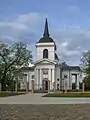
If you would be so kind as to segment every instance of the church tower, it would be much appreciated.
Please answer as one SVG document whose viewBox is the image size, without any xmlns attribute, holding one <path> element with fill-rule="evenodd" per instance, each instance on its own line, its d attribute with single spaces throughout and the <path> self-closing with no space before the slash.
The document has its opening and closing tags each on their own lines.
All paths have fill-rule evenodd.
<svg viewBox="0 0 90 120">
<path fill-rule="evenodd" d="M 54 61 L 56 56 L 55 52 L 56 48 L 56 45 L 52 38 L 50 36 L 48 26 L 47 17 L 45 23 L 45 24 L 43 37 L 39 40 L 39 43 L 38 41 L 36 45 L 37 57 L 37 61 L 43 59 L 48 59 Z"/>
<path fill-rule="evenodd" d="M 45 24 L 43 36 L 37 43 L 36 46 L 37 56 L 37 60 L 35 64 L 35 79 L 36 89 L 40 89 L 47 90 L 49 85 L 50 85 L 50 90 L 54 89 L 53 88 L 53 85 L 56 79 L 60 77 L 60 69 L 58 65 L 58 62 L 55 60 L 58 60 L 58 57 L 55 52 L 56 52 L 56 45 L 54 41 L 50 36 L 49 32 L 47 19 L 46 18 Z M 56 72 L 57 70 L 57 74 Z M 49 82 L 51 83 L 48 83 Z"/>
</svg>

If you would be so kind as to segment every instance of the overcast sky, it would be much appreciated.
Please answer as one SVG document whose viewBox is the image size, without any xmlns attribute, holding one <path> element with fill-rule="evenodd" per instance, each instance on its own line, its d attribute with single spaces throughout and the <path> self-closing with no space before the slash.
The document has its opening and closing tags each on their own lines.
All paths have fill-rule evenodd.
<svg viewBox="0 0 90 120">
<path fill-rule="evenodd" d="M 78 65 L 80 64 L 80 60 L 83 51 L 86 51 L 90 49 L 90 0 L 0 0 L 0 40 L 8 44 L 9 44 L 20 41 L 28 45 L 28 48 L 32 51 L 34 62 L 36 58 L 35 47 L 36 42 L 42 37 L 43 33 L 45 19 L 47 16 L 48 21 L 50 34 L 52 38 L 53 38 L 57 45 L 57 52 L 59 56 L 61 61 L 65 61 L 70 65 Z"/>
</svg>

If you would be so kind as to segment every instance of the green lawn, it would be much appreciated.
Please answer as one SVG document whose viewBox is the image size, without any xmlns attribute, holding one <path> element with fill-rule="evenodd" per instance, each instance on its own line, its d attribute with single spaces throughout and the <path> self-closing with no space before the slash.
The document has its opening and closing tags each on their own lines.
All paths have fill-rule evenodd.
<svg viewBox="0 0 90 120">
<path fill-rule="evenodd" d="M 44 97 L 90 97 L 90 93 L 49 93 L 43 96 Z"/>
<path fill-rule="evenodd" d="M 14 93 L 10 92 L 0 92 L 0 97 L 5 97 L 18 95 L 27 94 L 23 92 L 19 93 L 21 92 L 18 93 L 17 91 L 17 93 L 13 92 Z"/>
</svg>

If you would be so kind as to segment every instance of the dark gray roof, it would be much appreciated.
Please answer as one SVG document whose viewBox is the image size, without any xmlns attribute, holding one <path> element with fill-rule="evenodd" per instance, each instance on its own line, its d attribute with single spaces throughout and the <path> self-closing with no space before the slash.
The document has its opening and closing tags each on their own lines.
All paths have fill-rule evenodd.
<svg viewBox="0 0 90 120">
<path fill-rule="evenodd" d="M 55 46 L 55 51 L 57 48 L 57 47 L 54 41 L 50 36 L 49 33 L 48 26 L 47 17 L 46 19 L 44 31 L 43 37 L 41 38 L 40 38 L 39 42 L 36 43 L 46 43 L 53 42 Z"/>
<path fill-rule="evenodd" d="M 48 25 L 47 18 L 46 18 L 44 31 L 43 37 L 39 40 L 39 43 L 50 42 L 54 42 L 52 38 L 51 38 L 49 34 Z"/>
<path fill-rule="evenodd" d="M 62 69 L 65 70 L 80 70 L 80 67 L 78 66 L 63 66 Z"/>
<path fill-rule="evenodd" d="M 55 54 L 55 59 L 59 60 L 59 59 L 56 53 Z"/>
<path fill-rule="evenodd" d="M 54 42 L 52 38 L 47 36 L 42 37 L 39 41 L 39 43 L 52 42 Z"/>
<path fill-rule="evenodd" d="M 26 70 L 34 71 L 34 67 L 35 69 L 34 65 L 33 67 L 23 67 L 19 70 L 24 71 L 22 70 L 28 71 Z"/>
<path fill-rule="evenodd" d="M 44 32 L 43 36 L 48 36 L 49 38 L 49 34 L 48 25 L 47 19 L 46 17 L 45 25 Z"/>
<path fill-rule="evenodd" d="M 76 70 L 80 71 L 80 67 L 78 66 L 70 66 L 64 63 L 64 64 L 61 65 L 61 69 L 64 70 Z"/>
<path fill-rule="evenodd" d="M 79 70 L 80 72 L 80 67 L 78 66 L 69 66 L 69 69 L 72 70 Z"/>
</svg>

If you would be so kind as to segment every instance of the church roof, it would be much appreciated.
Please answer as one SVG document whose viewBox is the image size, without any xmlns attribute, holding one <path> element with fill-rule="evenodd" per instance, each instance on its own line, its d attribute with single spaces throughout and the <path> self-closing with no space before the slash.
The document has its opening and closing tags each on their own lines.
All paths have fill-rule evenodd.
<svg viewBox="0 0 90 120">
<path fill-rule="evenodd" d="M 26 71 L 31 70 L 29 71 L 34 71 L 35 66 L 31 66 L 33 67 L 23 67 L 19 70 L 24 71 Z"/>
<path fill-rule="evenodd" d="M 63 66 L 62 69 L 65 70 L 79 70 L 80 72 L 80 67 L 78 66 Z"/>
<path fill-rule="evenodd" d="M 43 43 L 50 42 L 54 42 L 52 38 L 50 37 L 45 37 L 47 36 L 43 37 L 39 40 L 39 43 Z"/>
<path fill-rule="evenodd" d="M 46 58 L 42 58 L 44 59 L 41 59 L 37 61 L 36 61 L 35 65 L 38 64 L 42 63 L 45 64 L 49 64 L 47 63 L 51 64 L 49 63 L 56 64 L 56 62 L 52 60 Z"/>
<path fill-rule="evenodd" d="M 66 64 L 62 64 L 64 65 L 61 65 L 61 69 L 64 70 L 76 70 L 80 71 L 80 67 L 78 66 L 70 66 Z"/>
<path fill-rule="evenodd" d="M 55 54 L 55 59 L 59 60 L 59 59 L 56 53 Z"/>
<path fill-rule="evenodd" d="M 39 40 L 39 43 L 52 42 L 54 42 L 52 38 L 50 37 L 49 32 L 48 25 L 47 18 L 46 18 L 44 31 L 43 37 Z"/>
</svg>

